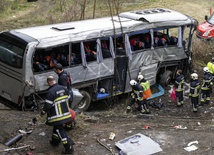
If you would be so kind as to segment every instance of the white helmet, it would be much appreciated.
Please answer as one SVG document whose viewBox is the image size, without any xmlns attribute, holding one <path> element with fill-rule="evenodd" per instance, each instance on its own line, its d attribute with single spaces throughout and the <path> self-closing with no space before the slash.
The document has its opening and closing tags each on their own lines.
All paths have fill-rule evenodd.
<svg viewBox="0 0 214 155">
<path fill-rule="evenodd" d="M 137 82 L 135 80 L 131 80 L 130 83 L 131 86 L 137 85 Z"/>
<path fill-rule="evenodd" d="M 203 70 L 205 72 L 209 72 L 209 71 L 208 67 L 204 67 Z"/>
<path fill-rule="evenodd" d="M 138 74 L 138 79 L 139 81 L 145 78 L 144 77 L 144 76 L 140 74 L 139 76 Z"/>
<path fill-rule="evenodd" d="M 197 80 L 198 78 L 198 74 L 194 73 L 193 74 L 192 72 L 191 77 L 193 80 Z"/>
<path fill-rule="evenodd" d="M 104 94 L 105 92 L 105 88 L 100 88 L 100 93 Z"/>
</svg>

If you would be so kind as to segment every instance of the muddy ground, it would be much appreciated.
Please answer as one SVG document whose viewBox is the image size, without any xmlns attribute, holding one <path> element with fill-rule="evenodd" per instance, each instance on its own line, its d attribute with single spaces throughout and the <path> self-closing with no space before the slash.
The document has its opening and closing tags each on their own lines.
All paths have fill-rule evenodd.
<svg viewBox="0 0 214 155">
<path fill-rule="evenodd" d="M 128 103 L 127 96 L 122 96 L 111 101 L 111 106 L 109 106 L 108 102 L 99 102 L 90 107 L 89 111 L 77 115 L 76 119 L 77 123 L 75 129 L 68 132 L 69 136 L 74 140 L 75 144 L 74 149 L 74 155 L 104 155 L 119 154 L 119 149 L 115 146 L 115 142 L 138 133 L 142 133 L 158 143 L 163 151 L 156 154 L 159 155 L 180 155 L 184 154 L 193 155 L 214 155 L 214 138 L 213 134 L 214 130 L 214 120 L 213 116 L 214 110 L 214 95 L 211 96 L 211 104 L 201 107 L 200 108 L 198 113 L 193 113 L 191 110 L 190 100 L 186 98 L 184 106 L 180 108 L 176 107 L 174 103 L 169 98 L 168 88 L 167 88 L 164 96 L 153 100 L 156 102 L 161 98 L 164 105 L 161 109 L 150 107 L 151 113 L 150 115 L 140 115 L 137 111 L 126 115 L 125 110 Z M 22 111 L 12 110 L 0 103 L 0 155 L 51 155 L 56 155 L 60 154 L 63 148 L 62 144 L 58 147 L 53 147 L 48 144 L 51 136 L 52 127 L 45 125 L 45 117 L 40 118 L 37 112 Z M 172 1 L 162 1 L 152 6 L 153 7 L 168 7 L 188 14 L 198 18 L 200 23 L 205 15 L 209 14 L 209 8 L 212 4 L 211 0 L 208 5 L 203 1 L 194 1 L 190 0 L 188 1 L 177 2 L 176 5 L 168 3 Z M 42 10 L 40 10 L 35 7 L 30 7 L 37 12 L 29 10 L 30 14 L 27 14 L 28 11 L 17 14 L 17 12 L 15 17 L 11 15 L 7 18 L 0 20 L 0 30 L 24 27 L 23 25 L 29 15 L 30 19 L 26 22 L 27 26 L 33 25 L 36 23 L 32 23 L 31 19 L 37 15 L 50 14 L 43 11 L 51 7 L 52 1 L 41 1 Z M 18 134 L 20 130 L 23 131 L 33 131 L 30 133 L 25 135 L 15 144 L 9 147 L 3 145 Z M 198 144 L 194 144 L 199 148 L 196 151 L 188 152 L 184 150 L 188 143 L 194 141 L 198 141 Z M 11 149 L 30 145 L 26 149 L 14 150 L 8 152 L 4 149 Z M 116 134 L 115 139 L 109 141 L 109 136 L 112 131 Z M 173 127 L 180 125 L 186 129 L 176 129 Z M 32 123 L 32 119 L 37 117 L 38 121 L 34 124 Z M 141 9 L 145 6 L 142 7 L 137 4 L 137 9 Z M 144 129 L 145 126 L 150 126 L 150 129 Z M 197 10 L 197 15 L 194 11 Z M 102 143 L 101 145 L 98 140 Z"/>
<path fill-rule="evenodd" d="M 213 103 L 214 95 L 211 96 L 212 103 L 199 108 L 198 114 L 191 111 L 191 106 L 188 97 L 185 97 L 185 102 L 184 106 L 179 108 L 170 100 L 168 91 L 166 90 L 165 94 L 159 98 L 153 99 L 152 101 L 157 102 L 161 98 L 164 106 L 160 109 L 150 106 L 151 114 L 144 115 L 140 114 L 136 111 L 126 114 L 125 110 L 128 103 L 128 95 L 124 95 L 111 101 L 112 105 L 110 107 L 107 102 L 98 102 L 93 104 L 87 112 L 79 113 L 76 118 L 77 123 L 75 129 L 68 131 L 69 136 L 75 141 L 74 149 L 75 147 L 74 155 L 104 155 L 119 154 L 120 149 L 115 146 L 115 142 L 138 133 L 140 133 L 149 137 L 154 141 L 158 143 L 163 151 L 155 154 L 160 155 L 176 155 L 187 154 L 214 155 L 214 138 L 213 134 L 214 130 L 214 118 L 213 120 L 214 107 Z M 0 114 L 0 142 L 2 143 L 0 146 L 1 154 L 24 155 L 22 154 L 35 155 L 59 155 L 63 149 L 62 143 L 59 147 L 52 147 L 49 143 L 51 135 L 52 127 L 45 125 L 45 117 L 39 117 L 38 112 L 24 112 L 11 110 L 1 104 Z M 20 129 L 22 131 L 33 131 L 30 133 L 25 135 L 15 144 L 9 147 L 3 145 L 19 133 Z M 194 145 L 199 148 L 194 151 L 188 152 L 184 149 L 188 143 L 193 141 L 199 141 Z M 25 149 L 15 150 L 8 152 L 2 152 L 5 148 L 14 148 L 23 146 L 30 145 Z M 116 137 L 112 140 L 108 139 L 111 132 L 115 133 Z M 32 118 L 36 117 L 38 121 L 34 125 L 32 122 Z M 179 124 L 185 129 L 175 129 Z M 145 129 L 146 125 L 150 127 L 149 129 Z"/>
</svg>

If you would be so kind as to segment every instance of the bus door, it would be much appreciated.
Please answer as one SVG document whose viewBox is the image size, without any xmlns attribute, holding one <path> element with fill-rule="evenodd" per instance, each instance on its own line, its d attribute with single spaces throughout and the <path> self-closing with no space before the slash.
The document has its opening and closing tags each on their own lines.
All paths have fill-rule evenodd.
<svg viewBox="0 0 214 155">
<path fill-rule="evenodd" d="M 124 92 L 125 88 L 126 79 L 127 65 L 126 63 L 127 59 L 125 55 L 118 55 L 120 56 L 116 56 L 115 63 L 115 78 L 114 83 L 115 81 L 113 89 L 115 94 L 119 94 Z"/>
<path fill-rule="evenodd" d="M 2 32 L 0 36 L 0 78 L 1 76 L 0 85 L 0 95 L 5 98 L 15 103 L 19 102 L 18 101 L 18 99 L 23 93 L 23 89 L 19 88 L 23 88 L 24 84 L 23 79 L 24 74 L 23 69 L 23 57 L 25 49 L 25 44 L 24 46 L 22 42 L 15 41 L 8 37 L 7 39 Z"/>
</svg>

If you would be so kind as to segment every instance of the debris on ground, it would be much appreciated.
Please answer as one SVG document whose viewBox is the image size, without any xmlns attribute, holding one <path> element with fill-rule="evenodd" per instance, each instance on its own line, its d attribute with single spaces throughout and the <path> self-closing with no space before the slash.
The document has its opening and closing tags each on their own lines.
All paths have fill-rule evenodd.
<svg viewBox="0 0 214 155">
<path fill-rule="evenodd" d="M 121 152 L 127 155 L 149 155 L 163 151 L 162 150 L 159 144 L 152 140 L 151 138 L 144 135 L 140 133 L 134 135 L 121 140 L 115 143 L 116 146 L 122 150 Z"/>
<path fill-rule="evenodd" d="M 186 125 L 185 127 L 181 125 L 177 125 L 172 128 L 179 129 L 187 129 Z"/>
<path fill-rule="evenodd" d="M 194 141 L 190 142 L 186 145 L 188 146 L 183 149 L 189 152 L 194 151 L 198 149 L 198 147 L 192 144 L 198 144 L 198 141 Z"/>
</svg>

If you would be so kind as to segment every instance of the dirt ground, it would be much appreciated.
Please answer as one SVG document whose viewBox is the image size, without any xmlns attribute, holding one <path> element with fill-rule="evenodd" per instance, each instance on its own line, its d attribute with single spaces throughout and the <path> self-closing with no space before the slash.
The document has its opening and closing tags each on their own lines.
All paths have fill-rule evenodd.
<svg viewBox="0 0 214 155">
<path fill-rule="evenodd" d="M 158 102 L 160 97 L 164 106 L 160 110 L 150 106 L 151 114 L 147 115 L 142 115 L 135 111 L 128 114 L 124 113 L 128 102 L 128 96 L 121 96 L 110 101 L 111 106 L 106 102 L 101 101 L 93 104 L 87 112 L 77 114 L 76 120 L 77 122 L 76 127 L 68 133 L 75 143 L 73 155 L 114 155 L 119 154 L 120 150 L 115 146 L 115 142 L 138 133 L 144 134 L 159 144 L 163 151 L 155 154 L 158 155 L 213 155 L 214 153 L 214 138 L 213 134 L 214 130 L 214 120 L 213 116 L 214 112 L 214 95 L 211 96 L 211 104 L 200 107 L 198 113 L 194 113 L 191 111 L 191 107 L 189 99 L 186 96 L 184 106 L 179 108 L 170 100 L 168 91 L 169 87 L 166 90 L 164 95 L 153 100 L 154 102 Z M 52 127 L 45 125 L 45 117 L 39 117 L 38 112 L 22 111 L 13 110 L 0 103 L 0 155 L 59 155 L 63 149 L 62 143 L 59 147 L 53 147 L 49 144 L 50 136 L 51 138 Z M 201 3 L 202 1 L 189 0 L 187 1 L 177 2 L 177 5 L 172 5 L 166 1 L 160 6 L 168 7 L 186 13 L 202 21 L 204 16 L 209 13 L 209 6 L 214 2 Z M 0 21 L 0 29 L 2 30 L 22 27 L 26 18 L 25 13 L 16 14 L 16 19 L 12 16 Z M 25 134 L 23 136 L 17 143 L 9 147 L 3 145 L 20 133 L 19 131 L 32 131 L 31 133 Z M 191 141 L 198 141 L 198 144 L 194 144 L 199 148 L 197 150 L 190 152 L 185 151 L 184 149 Z M 7 151 L 5 150 L 24 146 L 30 146 L 23 149 Z M 115 139 L 111 140 L 108 138 L 111 132 L 115 133 Z M 46 10 L 50 3 L 46 2 L 42 10 Z M 32 119 L 36 117 L 38 121 L 34 124 L 32 123 Z M 179 126 L 180 125 L 185 129 L 176 129 L 175 126 Z M 29 25 L 33 25 L 35 23 L 25 22 Z M 33 15 L 34 17 L 42 11 L 37 11 L 38 13 Z M 156 7 L 160 5 L 159 3 L 152 7 Z M 145 129 L 146 125 L 150 127 L 149 129 Z M 28 16 L 33 17 L 31 12 Z M 37 7 L 32 7 L 33 10 Z M 43 12 L 42 15 L 47 14 Z M 41 1 L 42 3 L 47 1 Z M 197 9 L 197 15 L 195 12 Z M 98 141 L 102 143 L 101 145 Z"/>
<path fill-rule="evenodd" d="M 77 114 L 76 120 L 77 122 L 76 127 L 72 130 L 68 132 L 69 136 L 75 141 L 74 150 L 75 148 L 74 155 L 104 155 L 119 154 L 120 150 L 114 144 L 118 141 L 133 135 L 139 133 L 149 137 L 154 141 L 158 143 L 163 151 L 155 154 L 160 155 L 164 154 L 169 155 L 194 154 L 206 155 L 210 155 L 214 154 L 214 139 L 213 135 L 214 129 L 214 118 L 213 120 L 214 107 L 213 102 L 214 96 L 211 97 L 212 103 L 199 108 L 198 114 L 191 111 L 191 107 L 189 99 L 185 96 L 185 104 L 181 108 L 176 107 L 169 97 L 168 87 L 164 95 L 159 98 L 153 99 L 155 103 L 161 98 L 163 106 L 160 110 L 150 106 L 151 114 L 142 115 L 136 111 L 126 114 L 125 110 L 128 103 L 128 95 L 122 96 L 111 101 L 113 103 L 110 107 L 107 102 L 98 102 L 93 104 L 87 112 Z M 25 154 L 32 155 L 59 155 L 63 149 L 62 143 L 59 147 L 53 147 L 49 144 L 50 136 L 51 138 L 52 127 L 45 125 L 45 117 L 39 117 L 38 112 L 26 112 L 10 110 L 2 104 L 0 111 L 0 127 L 1 125 L 0 134 L 0 148 L 1 154 L 21 155 Z M 30 133 L 26 134 L 15 144 L 7 148 L 4 144 L 14 137 L 19 134 L 20 131 L 33 131 Z M 188 143 L 193 141 L 199 141 L 195 145 L 199 148 L 194 151 L 188 152 L 184 149 Z M 3 149 L 20 147 L 30 145 L 26 149 L 14 150 L 7 152 L 3 152 Z M 116 137 L 112 140 L 108 139 L 111 132 L 115 133 Z M 38 120 L 35 125 L 31 121 L 35 116 Z M 180 125 L 185 129 L 176 129 L 175 126 L 179 126 Z M 150 127 L 149 129 L 145 129 L 146 125 Z"/>
</svg>

